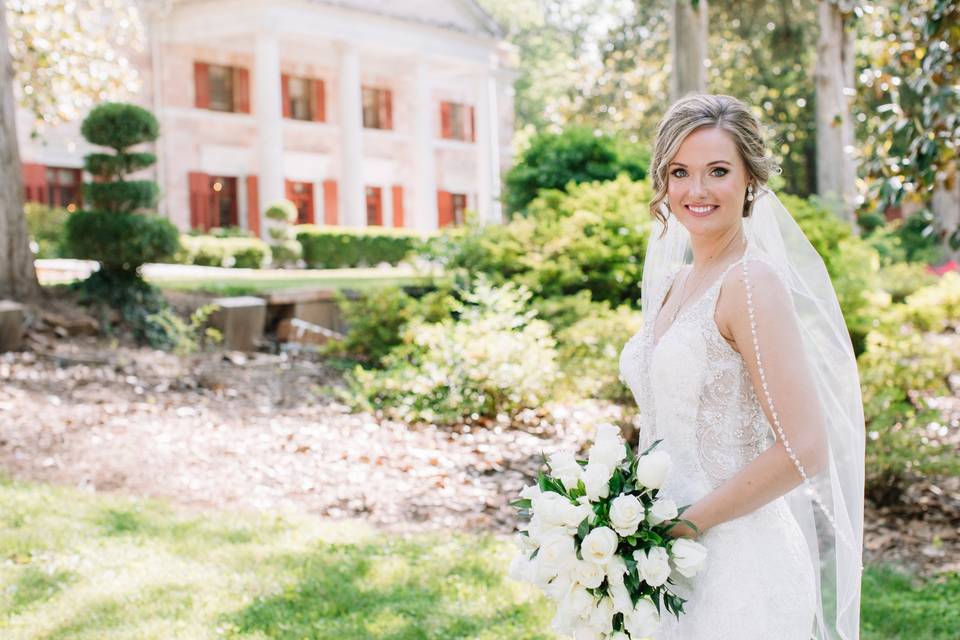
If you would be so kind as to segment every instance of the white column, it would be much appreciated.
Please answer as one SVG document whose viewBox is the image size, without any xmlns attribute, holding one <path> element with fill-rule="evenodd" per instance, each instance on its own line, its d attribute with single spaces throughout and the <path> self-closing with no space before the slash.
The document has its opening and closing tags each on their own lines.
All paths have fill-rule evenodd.
<svg viewBox="0 0 960 640">
<path fill-rule="evenodd" d="M 265 209 L 273 203 L 285 197 L 283 155 L 283 132 L 280 57 L 276 34 L 272 32 L 257 33 L 255 44 L 255 58 L 254 79 L 255 91 L 254 114 L 257 122 L 258 138 L 259 177 L 258 186 L 261 209 Z M 266 224 L 261 225 L 262 233 L 266 234 Z M 246 184 L 238 184 L 238 189 L 245 189 Z"/>
<path fill-rule="evenodd" d="M 502 220 L 500 202 L 499 139 L 496 92 L 496 79 L 492 69 L 477 79 L 477 103 L 475 107 L 476 145 L 477 212 L 480 221 L 484 224 L 500 222 Z"/>
<path fill-rule="evenodd" d="M 440 108 L 433 103 L 429 69 L 425 60 L 417 61 L 415 72 L 415 106 L 414 164 L 413 207 L 409 214 L 409 222 L 405 221 L 406 226 L 422 230 L 432 230 L 438 227 L 438 217 L 436 167 L 434 147 L 436 114 Z"/>
<path fill-rule="evenodd" d="M 339 76 L 338 81 L 340 130 L 341 134 L 341 178 L 339 188 L 341 218 L 345 226 L 366 227 L 365 202 L 363 181 L 362 120 L 362 97 L 358 54 L 354 45 L 341 42 L 338 46 L 340 53 Z"/>
</svg>

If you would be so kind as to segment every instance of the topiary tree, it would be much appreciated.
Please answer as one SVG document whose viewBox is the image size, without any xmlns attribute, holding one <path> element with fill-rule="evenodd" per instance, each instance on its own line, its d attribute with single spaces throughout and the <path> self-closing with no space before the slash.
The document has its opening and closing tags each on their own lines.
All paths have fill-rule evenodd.
<svg viewBox="0 0 960 640">
<path fill-rule="evenodd" d="M 71 215 L 66 222 L 66 244 L 71 256 L 99 261 L 100 269 L 76 287 L 88 302 L 104 303 L 119 310 L 138 338 L 150 340 L 150 316 L 163 310 L 166 305 L 158 290 L 141 279 L 139 269 L 144 263 L 161 261 L 174 255 L 179 250 L 179 231 L 170 221 L 150 212 L 157 202 L 158 184 L 149 180 L 127 180 L 129 174 L 150 166 L 156 161 L 152 153 L 130 151 L 133 146 L 156 140 L 159 133 L 158 122 L 150 112 L 136 105 L 121 103 L 106 103 L 92 109 L 82 123 L 81 132 L 90 143 L 113 149 L 113 153 L 90 153 L 85 158 L 85 169 L 94 176 L 95 182 L 84 184 L 85 209 Z"/>
<path fill-rule="evenodd" d="M 271 249 L 272 259 L 275 266 L 296 266 L 302 255 L 302 247 L 296 239 L 296 235 L 293 229 L 293 224 L 298 220 L 298 212 L 294 203 L 288 200 L 284 199 L 271 205 L 265 212 L 265 216 L 274 223 L 268 228 L 268 233 L 271 239 Z"/>
<path fill-rule="evenodd" d="M 85 169 L 95 177 L 95 181 L 84 185 L 85 210 L 70 216 L 67 225 L 67 243 L 73 256 L 100 261 L 102 276 L 138 278 L 137 271 L 143 263 L 163 260 L 173 255 L 179 247 L 179 233 L 169 220 L 146 212 L 156 205 L 159 190 L 156 182 L 148 180 L 127 180 L 129 174 L 152 165 L 156 159 L 152 153 L 130 151 L 132 146 L 156 140 L 159 133 L 158 122 L 150 112 L 136 105 L 121 103 L 106 103 L 91 110 L 81 125 L 81 134 L 91 143 L 113 149 L 113 153 L 90 153 L 85 158 Z"/>
</svg>

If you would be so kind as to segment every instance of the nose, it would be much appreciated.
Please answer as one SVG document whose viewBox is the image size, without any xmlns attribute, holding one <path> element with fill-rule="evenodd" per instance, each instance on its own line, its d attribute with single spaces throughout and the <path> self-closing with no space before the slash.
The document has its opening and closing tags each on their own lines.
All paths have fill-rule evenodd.
<svg viewBox="0 0 960 640">
<path fill-rule="evenodd" d="M 694 199 L 701 198 L 706 195 L 706 189 L 702 178 L 698 176 L 693 176 L 689 191 L 689 195 Z"/>
</svg>

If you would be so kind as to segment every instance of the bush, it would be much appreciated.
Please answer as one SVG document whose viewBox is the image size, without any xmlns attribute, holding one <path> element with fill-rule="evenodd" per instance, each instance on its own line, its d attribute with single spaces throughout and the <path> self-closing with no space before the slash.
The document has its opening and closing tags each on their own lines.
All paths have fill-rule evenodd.
<svg viewBox="0 0 960 640">
<path fill-rule="evenodd" d="M 89 183 L 83 185 L 84 196 L 86 203 L 93 210 L 127 213 L 142 209 L 150 209 L 155 207 L 159 193 L 158 185 L 152 181 L 126 181 L 124 182 Z"/>
<path fill-rule="evenodd" d="M 899 319 L 916 327 L 921 331 L 942 332 L 953 326 L 960 326 L 960 274 L 953 272 L 948 272 L 941 277 L 937 283 L 931 286 L 919 289 L 907 297 L 903 306 L 900 310 Z"/>
<path fill-rule="evenodd" d="M 581 127 L 569 127 L 561 133 L 541 133 L 533 138 L 529 147 L 505 177 L 505 203 L 509 213 L 520 212 L 546 189 L 566 190 L 570 183 L 579 183 L 612 180 L 622 172 L 635 181 L 645 178 L 649 158 L 642 149 L 606 134 L 596 136 L 592 129 Z"/>
<path fill-rule="evenodd" d="M 67 247 L 71 255 L 98 261 L 104 270 L 128 271 L 135 272 L 140 265 L 149 262 L 161 262 L 174 256 L 179 248 L 179 231 L 168 219 L 155 215 L 91 211 L 79 211 L 70 215 L 66 224 Z"/>
<path fill-rule="evenodd" d="M 146 341 L 154 347 L 170 350 L 179 355 L 188 355 L 220 343 L 222 339 L 222 333 L 217 329 L 210 326 L 210 316 L 220 308 L 217 304 L 207 304 L 194 311 L 186 321 L 168 306 L 164 306 L 160 311 L 146 316 Z"/>
<path fill-rule="evenodd" d="M 935 220 L 931 212 L 924 209 L 904 219 L 895 219 L 875 227 L 866 236 L 866 240 L 880 252 L 884 265 L 900 262 L 919 262 L 929 264 L 937 264 L 942 261 L 945 255 L 937 233 Z"/>
<path fill-rule="evenodd" d="M 68 253 L 65 244 L 65 225 L 70 214 L 66 209 L 51 207 L 43 204 L 30 202 L 25 204 L 24 210 L 29 234 L 31 239 L 36 243 L 36 258 L 58 258 L 67 257 Z"/>
<path fill-rule="evenodd" d="M 111 148 L 119 152 L 131 146 L 156 140 L 159 135 L 159 125 L 152 113 L 136 105 L 125 103 L 105 103 L 92 109 L 81 124 L 81 133 L 86 140 L 93 144 Z M 102 162 L 102 158 L 93 161 L 93 163 Z M 122 152 L 113 157 L 123 157 Z M 150 166 L 152 162 L 140 167 Z M 90 173 L 99 174 L 98 170 Z"/>
<path fill-rule="evenodd" d="M 592 312 L 582 315 L 580 319 L 555 334 L 558 346 L 558 358 L 563 376 L 562 391 L 572 396 L 608 399 L 623 404 L 634 402 L 631 390 L 620 380 L 619 365 L 619 354 L 627 340 L 641 328 L 642 314 L 626 305 L 611 309 L 607 303 L 592 303 Z"/>
<path fill-rule="evenodd" d="M 270 252 L 269 245 L 258 238 L 229 236 L 221 237 L 198 235 L 180 235 L 181 250 L 176 257 L 176 262 L 204 266 L 247 268 L 261 268 Z"/>
<path fill-rule="evenodd" d="M 473 290 L 460 292 L 465 302 L 453 305 L 459 319 L 447 318 L 435 323 L 414 318 L 403 330 L 403 345 L 390 351 L 383 359 L 384 369 L 367 369 L 357 366 L 347 378 L 349 388 L 341 394 L 353 406 L 367 410 L 381 410 L 389 416 L 408 421 L 420 420 L 445 424 L 495 417 L 500 413 L 512 414 L 525 408 L 538 406 L 549 397 L 559 374 L 554 343 L 548 323 L 534 318 L 534 312 L 523 310 L 531 294 L 524 287 L 511 284 L 496 288 L 482 278 Z"/>
<path fill-rule="evenodd" d="M 421 249 L 425 255 L 440 262 L 461 281 L 467 282 L 481 272 L 497 284 L 511 281 L 524 285 L 538 298 L 564 297 L 587 289 L 594 301 L 608 301 L 613 307 L 625 303 L 637 308 L 639 304 L 644 250 L 652 225 L 644 203 L 649 200 L 649 189 L 645 182 L 635 182 L 623 175 L 615 180 L 573 185 L 568 192 L 546 190 L 528 206 L 528 215 L 501 225 L 472 224 L 449 232 L 449 240 Z"/>
<path fill-rule="evenodd" d="M 296 237 L 302 247 L 304 260 L 310 268 L 345 268 L 363 266 L 372 266 L 384 262 L 395 265 L 405 258 L 417 247 L 421 247 L 422 233 L 408 229 L 382 228 L 369 228 L 357 229 L 323 225 L 299 225 L 295 227 Z"/>
<path fill-rule="evenodd" d="M 960 461 L 953 447 L 944 439 L 949 430 L 940 422 L 944 420 L 940 410 L 933 405 L 934 398 L 952 395 L 948 382 L 948 376 L 960 366 L 960 346 L 955 337 L 932 338 L 907 327 L 902 331 L 890 334 L 875 331 L 868 334 L 866 351 L 858 359 L 867 428 L 866 493 L 875 504 L 882 505 L 896 502 L 909 482 L 916 477 L 931 474 L 960 474 Z"/>
<path fill-rule="evenodd" d="M 265 213 L 266 218 L 273 222 L 268 229 L 268 233 L 271 239 L 270 247 L 273 265 L 279 267 L 296 266 L 302 255 L 302 248 L 296 241 L 293 226 L 297 219 L 298 214 L 295 204 L 288 200 L 281 200 L 270 206 Z"/>
<path fill-rule="evenodd" d="M 883 290 L 890 294 L 893 303 L 902 303 L 911 294 L 922 288 L 936 284 L 938 280 L 937 276 L 927 270 L 925 264 L 900 262 L 881 267 L 879 278 Z"/>
</svg>

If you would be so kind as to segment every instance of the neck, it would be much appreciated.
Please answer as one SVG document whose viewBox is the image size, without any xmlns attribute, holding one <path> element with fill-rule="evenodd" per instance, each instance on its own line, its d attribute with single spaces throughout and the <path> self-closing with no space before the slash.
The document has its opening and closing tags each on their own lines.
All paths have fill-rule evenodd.
<svg viewBox="0 0 960 640">
<path fill-rule="evenodd" d="M 741 224 L 735 224 L 729 229 L 720 234 L 712 236 L 701 236 L 691 235 L 690 239 L 693 256 L 693 269 L 697 271 L 717 263 L 718 259 L 733 252 L 738 254 L 744 243 L 744 232 Z"/>
</svg>

